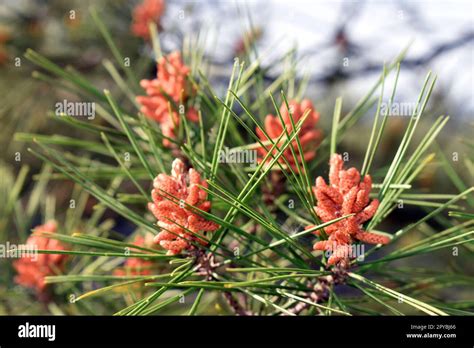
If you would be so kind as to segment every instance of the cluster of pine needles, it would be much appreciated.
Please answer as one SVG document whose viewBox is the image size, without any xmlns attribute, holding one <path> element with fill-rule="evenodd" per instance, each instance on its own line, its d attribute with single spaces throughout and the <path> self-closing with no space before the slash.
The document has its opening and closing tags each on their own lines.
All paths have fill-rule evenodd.
<svg viewBox="0 0 474 348">
<path fill-rule="evenodd" d="M 204 39 L 201 35 L 186 37 L 182 50 L 183 60 L 190 69 L 189 81 L 195 90 L 194 105 L 199 114 L 199 123 L 192 123 L 180 116 L 179 133 L 173 141 L 174 151 L 162 145 L 163 135 L 158 125 L 141 113 L 135 96 L 143 94 L 133 64 L 124 66 L 125 56 L 98 14 L 92 10 L 92 15 L 115 60 L 103 63 L 113 82 L 108 90 L 100 90 L 71 67 L 63 68 L 33 50 L 28 50 L 24 56 L 37 67 L 34 77 L 95 104 L 97 118 L 93 122 L 66 115 L 49 115 L 53 120 L 73 129 L 84 137 L 22 133 L 15 134 L 16 140 L 29 143 L 28 151 L 44 162 L 42 171 L 34 175 L 35 185 L 29 191 L 27 206 L 17 203 L 30 169 L 24 164 L 16 177 L 4 170 L 1 196 L 6 198 L 0 210 L 0 231 L 2 240 L 26 241 L 34 218 L 41 211 L 44 221 L 55 219 L 58 223 L 58 232 L 49 236 L 71 246 L 65 251 L 39 249 L 39 253 L 69 255 L 69 261 L 64 273 L 47 277 L 45 282 L 54 290 L 53 301 L 47 305 L 51 313 L 138 315 L 165 314 L 308 315 L 368 315 L 385 314 L 468 315 L 474 313 L 474 298 L 459 298 L 452 293 L 473 287 L 474 275 L 469 275 L 462 260 L 472 260 L 474 249 L 474 214 L 465 211 L 474 208 L 473 188 L 464 182 L 435 143 L 450 117 L 426 115 L 425 110 L 437 79 L 428 72 L 418 97 L 414 114 L 409 118 L 394 158 L 385 158 L 385 165 L 376 169 L 373 165 L 391 118 L 380 111 L 387 89 L 389 106 L 394 100 L 404 51 L 386 66 L 371 89 L 350 111 L 342 113 L 343 98 L 336 98 L 331 128 L 325 131 L 315 159 L 301 162 L 300 171 L 280 163 L 301 129 L 297 123 L 268 159 L 253 166 L 240 163 L 220 163 L 219 155 L 223 149 L 244 150 L 260 141 L 254 130 L 262 129 L 265 115 L 279 113 L 279 105 L 303 98 L 308 84 L 308 77 L 298 78 L 295 72 L 300 66 L 292 51 L 280 59 L 286 67 L 279 78 L 269 83 L 264 79 L 263 57 L 250 42 L 247 55 L 235 60 L 226 91 L 221 93 L 214 90 L 208 78 L 210 67 L 204 58 Z M 374 181 L 371 197 L 380 200 L 379 208 L 363 228 L 390 237 L 390 244 L 367 247 L 363 257 L 351 260 L 347 267 L 329 266 L 325 253 L 312 250 L 312 244 L 319 239 L 313 234 L 345 217 L 323 223 L 314 212 L 316 200 L 311 189 L 317 176 L 327 177 L 329 159 L 356 123 L 369 113 L 373 120 L 370 135 L 359 139 L 368 145 L 362 163 L 352 164 L 364 174 L 372 174 Z M 172 163 L 179 155 L 208 181 L 208 198 L 212 203 L 212 211 L 198 213 L 221 227 L 207 237 L 207 243 L 197 245 L 193 252 L 170 255 L 166 250 L 134 245 L 135 236 L 157 235 L 161 230 L 147 208 L 154 178 L 161 173 L 169 173 Z M 439 166 L 444 178 L 459 190 L 453 194 L 417 191 L 415 181 L 429 164 Z M 423 208 L 424 216 L 396 231 L 383 223 L 401 202 Z M 74 205 L 58 209 L 54 195 L 48 194 L 48 185 L 53 182 L 73 183 L 70 200 Z M 146 274 L 117 274 L 114 270 L 121 267 L 128 258 L 146 260 L 150 268 Z M 271 205 L 263 199 L 274 172 L 285 178 Z M 126 237 L 114 231 L 115 218 L 110 218 L 110 210 L 134 227 L 132 236 Z M 162 57 L 157 27 L 150 24 L 151 42 L 156 59 Z M 419 131 L 419 121 L 424 118 L 431 119 L 431 127 L 422 135 Z M 424 266 L 422 254 L 438 261 L 436 267 Z M 2 276 L 6 283 L 13 284 L 14 271 L 10 268 Z M 465 160 L 466 171 L 474 175 L 473 157 Z M 292 149 L 295 162 L 302 157 L 301 146 Z M 95 205 L 86 220 L 84 212 L 93 197 Z M 390 73 L 395 77 L 393 86 L 385 86 Z M 452 289 L 451 296 L 440 290 Z"/>
</svg>

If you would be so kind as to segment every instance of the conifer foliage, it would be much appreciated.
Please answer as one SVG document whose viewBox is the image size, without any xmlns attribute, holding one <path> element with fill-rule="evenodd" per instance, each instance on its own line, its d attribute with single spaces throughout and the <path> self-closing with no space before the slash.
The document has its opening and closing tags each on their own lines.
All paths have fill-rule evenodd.
<svg viewBox="0 0 474 348">
<path fill-rule="evenodd" d="M 121 38 L 115 37 L 94 8 L 90 12 L 115 60 L 103 62 L 110 78 L 104 91 L 79 73 L 29 49 L 24 56 L 42 73 L 34 75 L 52 83 L 51 88 L 62 88 L 64 83 L 76 97 L 95 103 L 96 119 L 79 118 L 74 115 L 54 115 L 53 120 L 79 137 L 20 133 L 16 138 L 27 143 L 30 154 L 43 163 L 25 213 L 14 203 L 0 218 L 0 222 L 18 231 L 17 241 L 37 245 L 40 256 L 36 264 L 26 257 L 12 262 L 13 282 L 36 291 L 29 296 L 41 296 L 47 288 L 50 293 L 44 300 L 62 304 L 64 313 L 135 315 L 169 314 L 298 315 L 426 314 L 430 315 L 473 314 L 473 300 L 460 295 L 452 304 L 438 290 L 442 287 L 472 286 L 474 279 L 464 271 L 466 257 L 472 261 L 473 243 L 473 188 L 456 176 L 435 143 L 450 117 L 433 115 L 428 106 L 436 79 L 428 72 L 412 116 L 405 119 L 405 128 L 393 154 L 387 155 L 382 148 L 391 118 L 381 110 L 388 74 L 395 78 L 389 103 L 393 103 L 405 51 L 385 66 L 367 94 L 354 106 L 337 98 L 333 112 L 328 113 L 321 100 L 309 100 L 306 79 L 290 72 L 301 63 L 290 53 L 291 63 L 277 80 L 266 81 L 264 59 L 250 43 L 228 73 L 226 90 L 216 87 L 204 50 L 203 37 L 186 36 L 181 50 L 161 52 L 161 35 L 168 29 L 159 23 L 166 10 L 164 1 L 146 0 L 132 12 L 131 34 L 140 37 L 140 52 L 153 52 L 147 63 L 158 68 L 151 80 L 137 64 L 124 65 Z M 418 180 L 427 167 L 442 165 L 441 176 L 456 183 L 457 190 L 447 194 L 419 189 Z M 74 208 L 57 207 L 46 187 L 53 182 L 70 183 Z M 359 137 L 365 149 L 361 152 L 347 144 L 347 138 L 364 115 L 372 121 L 370 137 Z M 23 214 L 26 222 L 39 215 L 46 223 L 29 231 L 27 222 L 22 227 L 14 217 Z M 424 215 L 412 221 L 399 204 L 420 206 Z M 16 201 L 28 169 L 24 169 L 7 200 Z M 417 262 L 424 257 L 436 258 L 445 268 L 430 268 Z M 420 130 L 420 119 L 429 120 L 429 129 Z M 393 224 L 393 213 L 401 220 L 402 226 Z M 73 293 L 74 302 L 63 300 Z M 461 256 L 453 256 L 454 247 Z"/>
</svg>

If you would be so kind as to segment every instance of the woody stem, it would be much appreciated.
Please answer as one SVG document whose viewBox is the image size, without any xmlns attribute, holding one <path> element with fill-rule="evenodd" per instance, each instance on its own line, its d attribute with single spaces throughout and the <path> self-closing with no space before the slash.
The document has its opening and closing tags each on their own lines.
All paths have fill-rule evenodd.
<svg viewBox="0 0 474 348">
<path fill-rule="evenodd" d="M 347 276 L 347 267 L 344 265 L 340 265 L 342 266 L 336 267 L 332 270 L 332 274 L 318 278 L 317 281 L 313 287 L 313 291 L 307 296 L 308 299 L 317 304 L 326 302 L 328 300 L 333 287 L 339 284 L 344 283 Z M 299 314 L 310 306 L 310 303 L 304 302 L 300 302 L 292 308 L 288 310 L 291 313 L 297 315 Z"/>
<path fill-rule="evenodd" d="M 223 294 L 228 304 L 232 309 L 234 313 L 240 316 L 250 316 L 254 314 L 249 311 L 244 309 L 242 305 L 238 302 L 230 292 L 224 292 Z"/>
</svg>

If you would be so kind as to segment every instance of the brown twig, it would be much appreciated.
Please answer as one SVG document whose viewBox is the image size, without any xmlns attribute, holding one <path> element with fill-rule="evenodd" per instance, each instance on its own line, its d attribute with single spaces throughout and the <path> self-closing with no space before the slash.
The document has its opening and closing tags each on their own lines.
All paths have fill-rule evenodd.
<svg viewBox="0 0 474 348">
<path fill-rule="evenodd" d="M 210 253 L 206 253 L 204 250 L 196 249 L 194 251 L 196 259 L 196 267 L 197 273 L 205 277 L 206 280 L 209 281 L 217 280 L 214 274 L 214 270 L 220 266 L 220 264 L 215 262 L 214 254 Z M 223 295 L 227 302 L 230 307 L 236 315 L 243 316 L 250 316 L 254 314 L 250 311 L 245 309 L 234 297 L 230 292 L 224 292 Z"/>
<path fill-rule="evenodd" d="M 326 302 L 329 298 L 332 290 L 334 286 L 344 283 L 347 277 L 347 265 L 344 263 L 342 263 L 337 266 L 332 268 L 332 272 L 330 275 L 319 277 L 314 285 L 310 284 L 312 287 L 312 292 L 306 297 L 310 300 L 317 304 Z M 303 302 L 299 302 L 292 308 L 287 311 L 293 314 L 298 315 L 309 307 L 311 303 Z"/>
<path fill-rule="evenodd" d="M 234 297 L 230 292 L 224 292 L 223 295 L 229 305 L 236 315 L 243 316 L 250 316 L 255 315 L 250 311 L 246 310 Z"/>
</svg>

